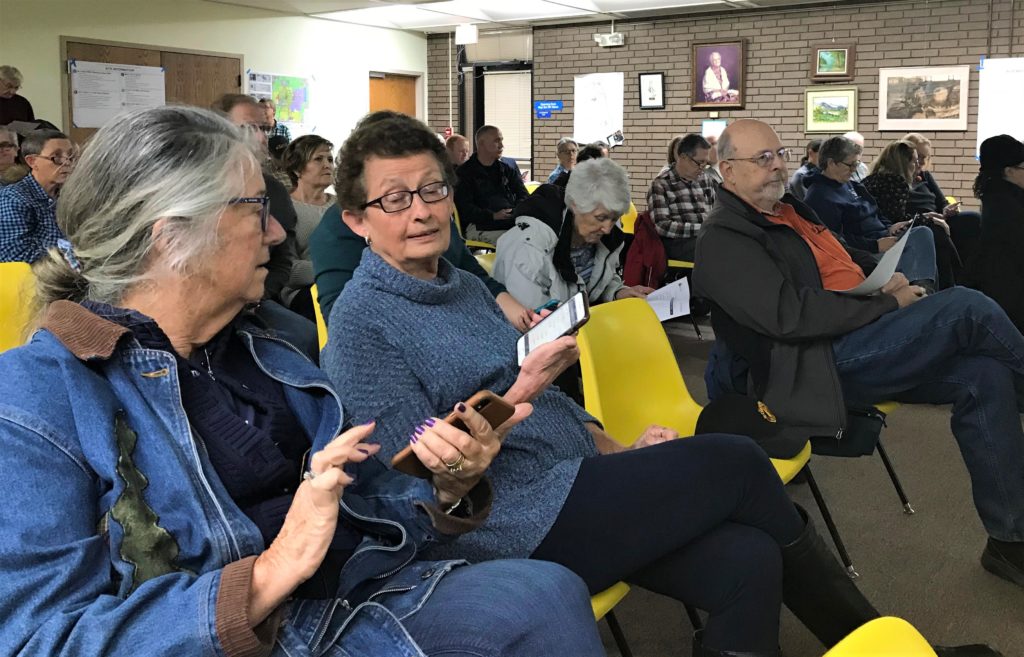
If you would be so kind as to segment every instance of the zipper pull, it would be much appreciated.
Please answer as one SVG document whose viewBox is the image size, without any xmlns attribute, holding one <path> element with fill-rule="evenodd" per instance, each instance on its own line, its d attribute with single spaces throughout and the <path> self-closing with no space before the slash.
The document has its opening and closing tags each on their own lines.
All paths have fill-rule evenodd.
<svg viewBox="0 0 1024 657">
<path fill-rule="evenodd" d="M 835 438 L 837 441 L 842 439 L 842 438 L 844 431 L 841 427 L 837 432 Z"/>
</svg>

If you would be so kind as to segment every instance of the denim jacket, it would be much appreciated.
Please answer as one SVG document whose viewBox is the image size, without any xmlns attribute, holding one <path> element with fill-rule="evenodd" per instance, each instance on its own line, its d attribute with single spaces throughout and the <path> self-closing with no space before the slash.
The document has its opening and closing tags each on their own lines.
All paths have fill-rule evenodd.
<svg viewBox="0 0 1024 657">
<path fill-rule="evenodd" d="M 373 459 L 355 468 L 356 483 L 346 488 L 341 504 L 342 522 L 363 536 L 341 572 L 336 600 L 305 600 L 285 605 L 254 631 L 244 619 L 253 557 L 265 549 L 258 529 L 228 497 L 182 409 L 174 357 L 170 353 L 142 348 L 126 330 L 70 302 L 55 302 L 29 345 L 0 354 L 0 462 L 5 473 L 5 503 L 0 506 L 0 628 L 0 655 L 232 655 L 319 655 L 343 630 L 353 642 L 393 646 L 390 654 L 421 655 L 399 621 L 420 606 L 443 575 L 460 562 L 417 562 L 417 552 L 447 535 L 465 532 L 483 519 L 455 519 L 439 512 L 429 483 L 391 471 Z M 238 329 L 262 370 L 283 384 L 289 404 L 313 444 L 324 445 L 342 429 L 342 408 L 325 375 L 289 344 L 255 323 L 242 323 Z M 237 619 L 224 614 L 229 577 L 243 597 Z M 484 481 L 471 493 L 479 517 L 489 509 L 490 486 Z"/>
</svg>

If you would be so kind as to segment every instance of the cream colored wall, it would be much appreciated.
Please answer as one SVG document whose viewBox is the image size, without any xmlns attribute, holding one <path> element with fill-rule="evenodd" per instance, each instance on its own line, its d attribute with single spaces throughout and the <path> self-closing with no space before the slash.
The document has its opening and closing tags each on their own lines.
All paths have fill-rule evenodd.
<svg viewBox="0 0 1024 657">
<path fill-rule="evenodd" d="M 315 131 L 339 145 L 359 118 L 369 110 L 369 71 L 402 72 L 426 76 L 426 39 L 423 35 L 278 14 L 273 12 L 195 0 L 0 0 L 0 63 L 20 68 L 25 78 L 22 94 L 31 101 L 37 116 L 61 124 L 61 86 L 60 35 L 157 46 L 244 54 L 244 67 L 257 71 L 314 78 L 308 124 L 315 126 Z M 417 106 L 426 107 L 422 94 Z"/>
</svg>

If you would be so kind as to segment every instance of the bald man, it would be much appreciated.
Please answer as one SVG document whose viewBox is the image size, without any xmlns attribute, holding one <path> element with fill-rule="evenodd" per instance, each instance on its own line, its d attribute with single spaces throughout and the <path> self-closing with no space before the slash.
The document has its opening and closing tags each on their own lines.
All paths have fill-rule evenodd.
<svg viewBox="0 0 1024 657">
<path fill-rule="evenodd" d="M 774 130 L 762 121 L 737 120 L 726 129 L 718 143 L 723 182 L 714 207 L 698 238 L 693 291 L 718 306 L 711 315 L 723 350 L 716 354 L 713 381 L 754 381 L 753 389 L 733 390 L 765 402 L 796 442 L 811 436 L 841 436 L 846 427 L 846 402 L 863 406 L 892 399 L 910 403 L 953 404 L 952 428 L 971 478 L 976 508 L 989 537 L 981 559 L 986 570 L 1024 587 L 1024 439 L 1015 388 L 1024 390 L 1024 339 L 998 305 L 980 293 L 957 286 L 929 296 L 897 273 L 876 296 L 856 297 L 836 293 L 864 281 L 864 273 L 840 239 L 828 231 L 808 205 L 785 193 L 787 152 Z M 722 384 L 709 394 L 730 391 Z"/>
</svg>

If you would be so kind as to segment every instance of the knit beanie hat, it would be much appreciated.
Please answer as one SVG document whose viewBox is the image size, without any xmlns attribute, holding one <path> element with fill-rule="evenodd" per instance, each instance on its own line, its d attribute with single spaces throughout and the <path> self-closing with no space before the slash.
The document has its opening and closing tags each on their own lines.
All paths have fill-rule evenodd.
<svg viewBox="0 0 1024 657">
<path fill-rule="evenodd" d="M 1005 134 L 991 137 L 982 142 L 980 149 L 981 170 L 994 173 L 1001 172 L 1003 168 L 1024 163 L 1024 144 L 1011 136 Z"/>
</svg>

